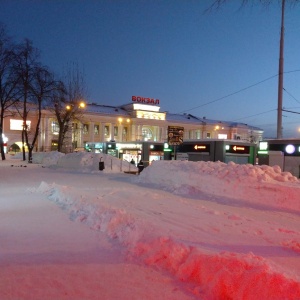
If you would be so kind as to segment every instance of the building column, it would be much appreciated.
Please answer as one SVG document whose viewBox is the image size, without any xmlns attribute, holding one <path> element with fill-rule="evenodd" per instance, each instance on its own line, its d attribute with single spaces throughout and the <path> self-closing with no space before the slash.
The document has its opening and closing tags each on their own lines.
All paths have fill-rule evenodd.
<svg viewBox="0 0 300 300">
<path fill-rule="evenodd" d="M 137 125 L 137 139 L 141 141 L 143 141 L 142 131 L 142 127 L 144 126 L 140 125 Z"/>
<path fill-rule="evenodd" d="M 124 127 L 122 123 L 121 122 L 118 126 L 118 137 L 117 137 L 119 142 L 123 142 L 123 129 Z"/>
<path fill-rule="evenodd" d="M 50 151 L 51 149 L 52 139 L 50 139 L 52 135 L 51 129 L 51 125 L 50 123 L 52 122 L 50 118 L 46 117 L 45 116 L 44 123 L 44 140 L 43 147 L 44 151 Z"/>
<path fill-rule="evenodd" d="M 102 123 L 101 121 L 100 125 L 100 129 L 99 127 L 100 133 L 99 133 L 100 135 L 100 142 L 104 142 L 106 141 L 105 138 L 105 123 Z"/>
<path fill-rule="evenodd" d="M 114 123 L 110 123 L 109 127 L 110 125 L 110 131 L 109 129 L 110 135 L 110 140 L 114 140 L 114 128 L 115 124 Z"/>
<path fill-rule="evenodd" d="M 38 136 L 37 151 L 41 151 L 44 150 L 45 138 L 45 124 L 46 118 L 43 116 L 41 116 L 40 129 L 40 134 Z"/>
<path fill-rule="evenodd" d="M 90 125 L 89 136 L 89 140 L 86 142 L 94 142 L 94 135 L 95 137 L 94 130 L 94 122 L 90 122 L 90 123 L 89 127 Z"/>
</svg>

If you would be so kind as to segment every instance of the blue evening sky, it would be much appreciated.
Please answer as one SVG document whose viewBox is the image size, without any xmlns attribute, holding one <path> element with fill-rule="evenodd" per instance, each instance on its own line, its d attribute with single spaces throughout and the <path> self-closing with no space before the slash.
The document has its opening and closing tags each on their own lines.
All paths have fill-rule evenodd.
<svg viewBox="0 0 300 300">
<path fill-rule="evenodd" d="M 212 0 L 37 0 L 0 0 L 0 21 L 6 25 L 8 33 L 18 42 L 26 38 L 32 40 L 34 46 L 41 50 L 41 61 L 60 76 L 68 64 L 75 63 L 84 71 L 84 76 L 88 92 L 87 101 L 101 104 L 116 105 L 130 103 L 133 95 L 160 99 L 161 111 L 168 111 L 172 113 L 187 113 L 216 120 L 237 121 L 262 128 L 265 132 L 265 137 L 276 137 L 277 116 L 278 72 L 281 9 L 279 1 L 275 0 L 267 9 L 259 4 L 246 6 L 240 10 L 240 0 L 232 0 L 217 11 L 204 14 L 204 10 L 212 4 Z M 300 112 L 300 3 L 292 8 L 287 4 L 285 18 L 284 92 L 283 105 L 285 109 Z M 283 112 L 283 137 L 300 137 L 300 114 Z"/>
</svg>

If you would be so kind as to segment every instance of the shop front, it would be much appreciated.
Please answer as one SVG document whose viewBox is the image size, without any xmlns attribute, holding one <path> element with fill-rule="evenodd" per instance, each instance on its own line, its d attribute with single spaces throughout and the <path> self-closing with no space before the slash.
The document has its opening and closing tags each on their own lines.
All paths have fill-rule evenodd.
<svg viewBox="0 0 300 300">
<path fill-rule="evenodd" d="M 141 159 L 142 155 L 142 143 L 116 143 L 116 148 L 118 152 L 118 158 L 130 162 L 134 162 L 134 163 L 136 166 Z"/>
</svg>

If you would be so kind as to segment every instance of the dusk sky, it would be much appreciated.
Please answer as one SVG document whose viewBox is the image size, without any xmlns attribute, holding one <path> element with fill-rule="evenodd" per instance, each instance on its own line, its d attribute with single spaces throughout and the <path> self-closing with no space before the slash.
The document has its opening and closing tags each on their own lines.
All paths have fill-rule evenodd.
<svg viewBox="0 0 300 300">
<path fill-rule="evenodd" d="M 222 121 L 237 121 L 262 128 L 265 132 L 264 137 L 276 137 L 277 122 L 278 72 L 281 6 L 277 0 L 267 8 L 259 4 L 246 6 L 240 9 L 241 0 L 230 1 L 215 12 L 203 13 L 213 2 L 213 0 L 94 0 L 38 0 L 34 1 L 16 0 L 0 0 L 0 22 L 6 25 L 8 34 L 12 36 L 15 42 L 20 42 L 25 38 L 32 40 L 34 46 L 41 50 L 41 61 L 57 74 L 61 75 L 68 64 L 75 63 L 83 70 L 87 91 L 87 102 L 108 105 L 120 105 L 130 103 L 133 95 L 160 99 L 161 111 L 167 111 L 171 113 L 188 113 L 201 117 Z M 293 7 L 286 5 L 285 24 L 284 79 L 283 108 L 300 113 L 300 4 Z M 283 112 L 283 137 L 300 137 L 300 114 Z"/>
</svg>

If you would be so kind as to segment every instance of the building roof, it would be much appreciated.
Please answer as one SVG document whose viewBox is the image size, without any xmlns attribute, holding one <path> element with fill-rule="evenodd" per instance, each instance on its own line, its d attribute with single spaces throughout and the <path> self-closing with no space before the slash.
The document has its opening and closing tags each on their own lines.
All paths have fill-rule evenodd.
<svg viewBox="0 0 300 300">
<path fill-rule="evenodd" d="M 97 113 L 109 115 L 124 115 L 129 116 L 129 112 L 123 108 L 118 106 L 101 105 L 93 103 L 86 105 L 86 112 L 91 113 Z"/>
<path fill-rule="evenodd" d="M 175 114 L 166 112 L 166 120 L 170 122 L 170 121 L 177 122 L 181 122 L 200 125 L 210 124 L 211 125 L 218 124 L 222 125 L 229 127 L 233 127 L 246 128 L 259 131 L 264 131 L 257 127 L 253 126 L 243 123 L 228 121 L 224 121 L 211 119 L 207 119 L 206 117 L 201 118 L 193 115 L 184 113 L 182 114 Z M 127 104 L 119 106 L 102 105 L 94 103 L 91 103 L 86 105 L 86 112 L 91 113 L 98 113 L 107 115 L 118 116 L 122 115 L 130 117 L 132 110 L 132 104 Z"/>
</svg>

